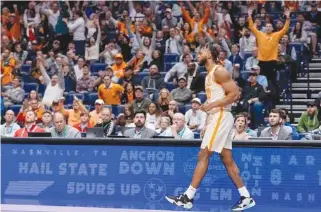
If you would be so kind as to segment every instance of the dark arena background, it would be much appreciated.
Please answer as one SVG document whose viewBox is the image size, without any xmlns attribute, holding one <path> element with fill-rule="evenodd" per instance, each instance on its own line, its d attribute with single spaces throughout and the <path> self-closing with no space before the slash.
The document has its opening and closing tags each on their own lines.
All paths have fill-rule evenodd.
<svg viewBox="0 0 321 212">
<path fill-rule="evenodd" d="M 229 135 L 233 141 L 233 157 L 246 187 L 257 205 L 247 210 L 255 212 L 321 212 L 321 1 L 147 1 L 42 1 L 1 1 L 1 124 L 0 128 L 1 144 L 1 212 L 85 212 L 190 211 L 229 212 L 240 196 L 217 153 L 211 156 L 208 170 L 194 198 L 193 208 L 189 210 L 170 204 L 164 196 L 184 194 L 189 185 L 196 167 L 204 130 L 213 131 L 213 138 L 217 133 L 217 127 L 211 129 L 208 125 L 210 114 L 205 108 L 219 93 L 212 93 L 210 73 L 202 63 L 202 56 L 211 44 L 215 49 L 210 56 L 228 72 L 232 83 L 237 85 L 235 101 L 219 113 L 233 113 L 234 126 Z M 214 80 L 220 90 L 225 85 Z"/>
</svg>

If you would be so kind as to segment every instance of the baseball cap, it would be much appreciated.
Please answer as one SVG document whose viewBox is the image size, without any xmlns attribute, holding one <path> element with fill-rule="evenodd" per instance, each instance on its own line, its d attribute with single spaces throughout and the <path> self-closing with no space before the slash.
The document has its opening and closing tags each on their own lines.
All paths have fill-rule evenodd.
<svg viewBox="0 0 321 212">
<path fill-rule="evenodd" d="M 315 101 L 309 101 L 308 103 L 307 101 L 307 106 L 312 106 L 312 107 L 316 106 Z"/>
<path fill-rule="evenodd" d="M 104 103 L 105 102 L 101 99 L 97 99 L 95 102 L 95 104 L 98 104 L 103 105 Z"/>
<path fill-rule="evenodd" d="M 258 65 L 254 65 L 250 68 L 256 70 L 260 70 L 260 67 Z"/>
<path fill-rule="evenodd" d="M 138 90 L 142 90 L 140 91 L 144 92 L 144 90 L 142 86 L 135 86 L 135 91 Z"/>
<path fill-rule="evenodd" d="M 201 100 L 198 98 L 193 98 L 191 102 L 193 103 L 193 102 L 197 103 L 201 105 Z"/>
<path fill-rule="evenodd" d="M 177 80 L 179 81 L 182 80 L 186 81 L 186 78 L 185 77 L 181 77 Z"/>
<path fill-rule="evenodd" d="M 167 12 L 172 13 L 172 10 L 169 8 L 168 7 L 165 11 L 165 14 Z"/>
</svg>

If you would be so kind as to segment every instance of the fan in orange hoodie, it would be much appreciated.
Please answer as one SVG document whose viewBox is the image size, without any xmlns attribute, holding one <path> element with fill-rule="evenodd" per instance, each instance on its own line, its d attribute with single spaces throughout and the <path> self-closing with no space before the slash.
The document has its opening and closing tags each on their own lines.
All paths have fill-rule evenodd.
<svg viewBox="0 0 321 212">
<path fill-rule="evenodd" d="M 117 77 L 118 80 L 122 78 L 123 78 L 125 69 L 127 65 L 126 62 L 124 62 L 122 54 L 116 54 L 115 57 L 115 64 L 111 67 L 114 73 L 114 76 Z"/>
</svg>

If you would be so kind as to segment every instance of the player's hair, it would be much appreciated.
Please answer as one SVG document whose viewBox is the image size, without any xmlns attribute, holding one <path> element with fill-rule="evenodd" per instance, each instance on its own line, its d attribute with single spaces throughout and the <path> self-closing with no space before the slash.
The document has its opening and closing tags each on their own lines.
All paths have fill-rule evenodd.
<svg viewBox="0 0 321 212">
<path fill-rule="evenodd" d="M 209 50 L 212 56 L 212 60 L 213 59 L 215 63 L 220 63 L 217 58 L 218 58 L 219 52 L 216 47 L 214 43 L 212 42 L 208 42 L 204 47 L 204 49 L 208 50 L 208 52 Z"/>
</svg>

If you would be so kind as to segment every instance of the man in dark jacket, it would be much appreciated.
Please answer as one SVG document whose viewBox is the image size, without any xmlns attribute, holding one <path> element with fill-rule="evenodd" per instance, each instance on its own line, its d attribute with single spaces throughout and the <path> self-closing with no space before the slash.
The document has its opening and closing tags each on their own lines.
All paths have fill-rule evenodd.
<svg viewBox="0 0 321 212">
<path fill-rule="evenodd" d="M 144 89 L 148 91 L 149 94 L 154 93 L 154 91 L 159 90 L 166 87 L 166 84 L 164 83 L 164 79 L 160 74 L 156 65 L 152 65 L 149 69 L 149 75 L 143 78 L 141 84 Z"/>
<path fill-rule="evenodd" d="M 250 111 L 253 118 L 252 128 L 255 129 L 261 124 L 263 124 L 264 120 L 264 116 L 263 112 L 264 106 L 263 100 L 264 101 L 266 97 L 266 94 L 263 88 L 257 81 L 257 73 L 253 72 L 251 72 L 249 78 L 249 84 L 244 88 L 243 93 L 243 97 L 241 103 L 243 106 L 243 108 Z"/>
<path fill-rule="evenodd" d="M 199 70 L 194 62 L 190 62 L 187 66 L 187 74 L 186 72 L 185 77 L 187 80 L 187 88 L 188 88 L 195 94 L 201 91 L 204 91 L 205 89 L 205 77 L 201 76 Z"/>
<path fill-rule="evenodd" d="M 120 78 L 119 84 L 123 86 L 124 88 L 125 86 L 128 82 L 131 82 L 134 86 L 139 85 L 141 84 L 141 80 L 139 76 L 137 75 L 132 74 L 134 73 L 133 68 L 132 66 L 127 66 L 125 69 L 125 73 L 123 78 L 121 80 Z"/>
</svg>

